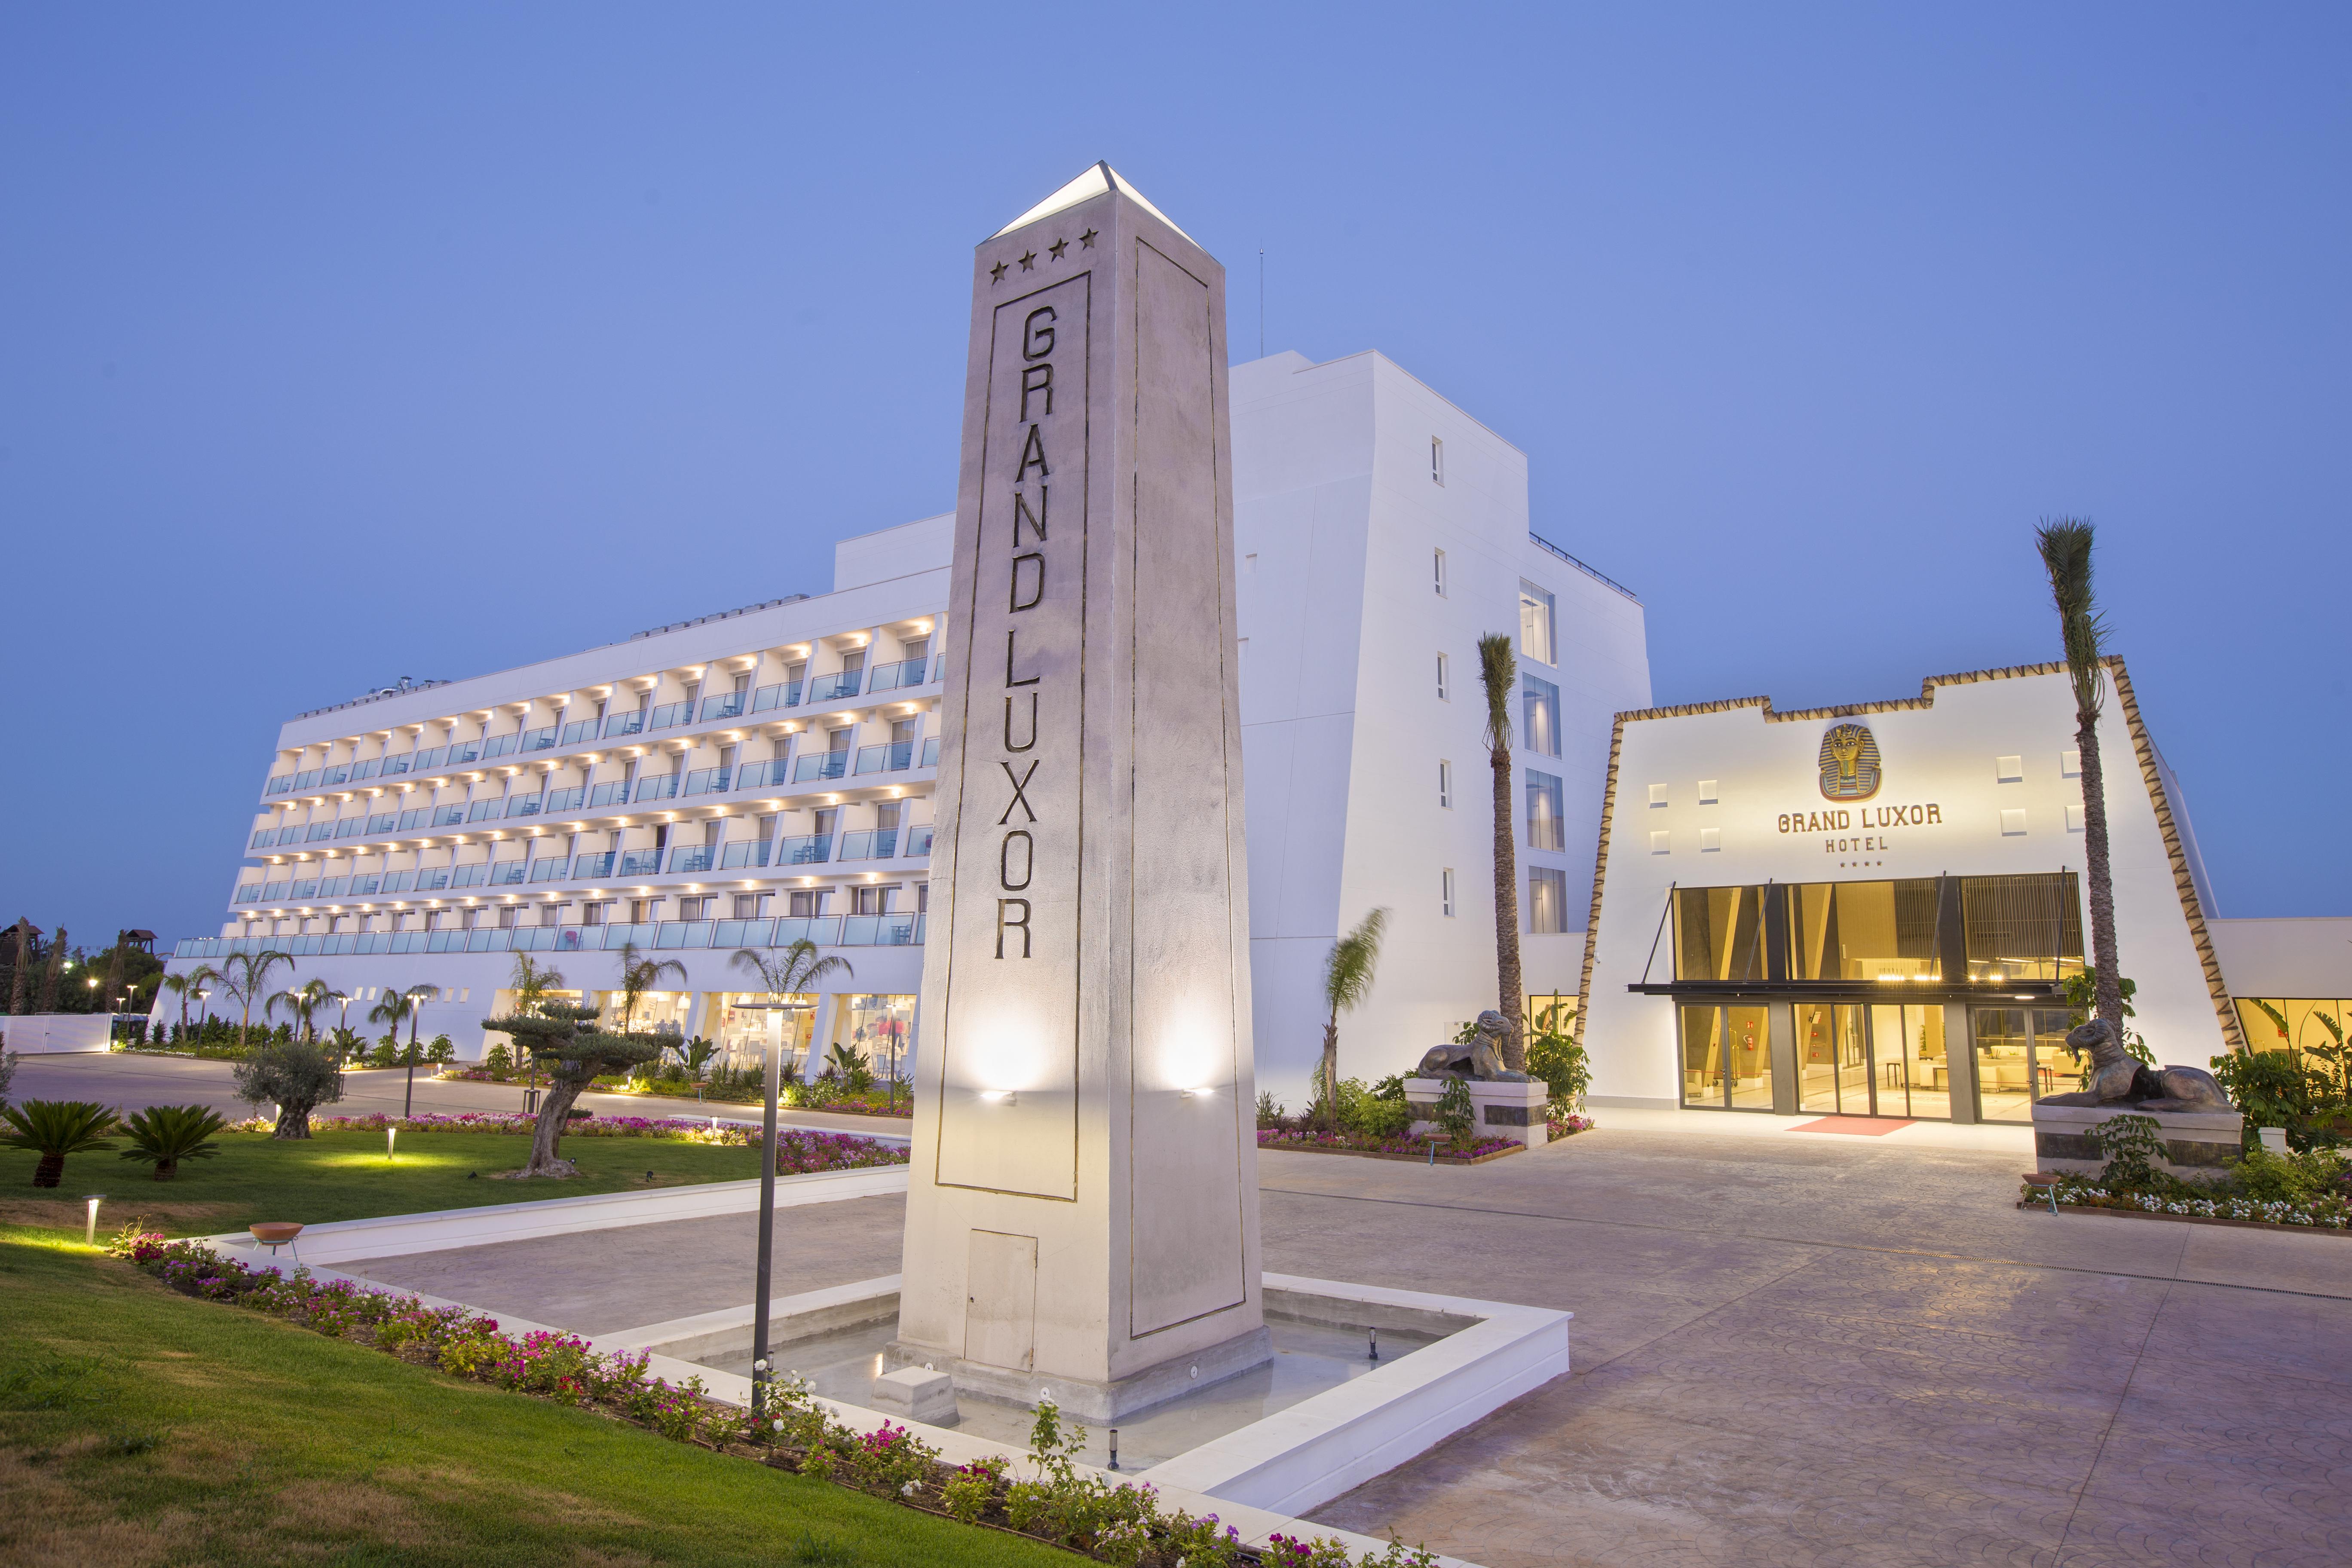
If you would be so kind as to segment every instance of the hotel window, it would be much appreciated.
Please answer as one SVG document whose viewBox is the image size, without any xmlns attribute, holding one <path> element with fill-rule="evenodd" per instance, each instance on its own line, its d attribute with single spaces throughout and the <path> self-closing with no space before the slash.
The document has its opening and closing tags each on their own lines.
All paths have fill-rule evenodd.
<svg viewBox="0 0 2352 1568">
<path fill-rule="evenodd" d="M 761 919 L 769 895 L 758 893 L 745 893 L 733 896 L 733 918 L 740 920 Z"/>
<path fill-rule="evenodd" d="M 1438 763 L 1438 802 L 1442 809 L 1451 809 L 1453 805 L 1453 775 L 1451 761 L 1440 760 Z"/>
<path fill-rule="evenodd" d="M 1522 689 L 1524 748 L 1530 752 L 1553 757 L 1560 756 L 1559 694 L 1557 685 L 1523 673 L 1518 680 Z"/>
<path fill-rule="evenodd" d="M 1433 482 L 1441 486 L 1444 485 L 1444 447 L 1442 439 L 1433 437 L 1431 440 L 1430 456 L 1430 469 Z"/>
<path fill-rule="evenodd" d="M 1528 874 L 1529 906 L 1528 910 L 1529 930 L 1532 933 L 1563 933 L 1569 929 L 1566 922 L 1566 878 L 1564 870 L 1549 868 L 1530 868 Z"/>
<path fill-rule="evenodd" d="M 859 915 L 881 915 L 888 912 L 889 897 L 894 889 L 883 886 L 859 886 L 853 889 L 853 913 Z"/>
<path fill-rule="evenodd" d="M 709 909 L 713 900 L 709 896 L 679 898 L 677 919 L 682 921 L 702 921 L 710 918 Z"/>
<path fill-rule="evenodd" d="M 1433 552 L 1433 590 L 1437 596 L 1444 597 L 1447 595 L 1446 552 L 1442 549 L 1435 549 Z"/>
<path fill-rule="evenodd" d="M 1447 655 L 1440 651 L 1436 656 L 1436 694 L 1440 700 L 1449 700 L 1449 663 Z"/>
<path fill-rule="evenodd" d="M 613 907 L 610 902 L 589 902 L 583 905 L 583 924 L 588 926 L 602 926 L 606 923 L 608 913 Z"/>
<path fill-rule="evenodd" d="M 498 925 L 499 929 L 511 930 L 517 925 L 520 911 L 517 907 L 509 905 L 498 908 Z"/>
<path fill-rule="evenodd" d="M 792 891 L 789 895 L 789 917 L 795 919 L 811 919 L 823 917 L 829 890 L 824 889 Z"/>
<path fill-rule="evenodd" d="M 1558 851 L 1565 848 L 1563 784 L 1559 777 L 1530 770 L 1524 775 L 1528 841 L 1531 848 Z"/>
<path fill-rule="evenodd" d="M 1555 637 L 1555 597 L 1550 592 L 1522 577 L 1520 584 L 1521 655 L 1548 666 L 1556 666 L 1558 662 Z"/>
<path fill-rule="evenodd" d="M 1456 912 L 1455 888 L 1455 875 L 1453 868 L 1441 870 L 1441 897 L 1442 913 L 1444 917 L 1453 918 Z"/>
</svg>

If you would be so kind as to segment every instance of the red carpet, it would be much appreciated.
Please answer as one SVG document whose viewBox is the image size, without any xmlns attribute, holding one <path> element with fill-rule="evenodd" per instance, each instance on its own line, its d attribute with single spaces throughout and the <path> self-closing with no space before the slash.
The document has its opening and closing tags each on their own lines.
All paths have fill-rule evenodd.
<svg viewBox="0 0 2352 1568">
<path fill-rule="evenodd" d="M 1883 1135 L 1913 1123 L 1910 1119 L 1890 1119 L 1853 1116 L 1836 1116 L 1798 1124 L 1788 1131 L 1872 1136 Z"/>
</svg>

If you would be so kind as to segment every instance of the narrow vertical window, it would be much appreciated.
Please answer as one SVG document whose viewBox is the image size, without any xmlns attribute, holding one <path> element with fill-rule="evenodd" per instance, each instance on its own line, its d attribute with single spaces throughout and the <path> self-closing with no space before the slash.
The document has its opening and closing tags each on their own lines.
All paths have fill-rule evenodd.
<svg viewBox="0 0 2352 1568">
<path fill-rule="evenodd" d="M 1440 760 L 1438 763 L 1438 796 L 1441 808 L 1451 809 L 1453 803 L 1453 779 L 1451 763 L 1447 760 Z"/>
<path fill-rule="evenodd" d="M 1529 932 L 1536 934 L 1559 934 L 1567 931 L 1565 872 L 1556 868 L 1530 868 L 1528 874 Z"/>
<path fill-rule="evenodd" d="M 1524 674 L 1520 677 L 1523 713 L 1523 746 L 1528 752 L 1554 757 L 1560 756 L 1559 688 L 1533 675 Z"/>
<path fill-rule="evenodd" d="M 1433 437 L 1431 442 L 1430 457 L 1431 477 L 1433 483 L 1443 486 L 1444 482 L 1444 454 L 1442 439 Z"/>
<path fill-rule="evenodd" d="M 1443 597 L 1447 595 L 1446 553 L 1443 549 L 1435 549 L 1433 552 L 1433 590 L 1437 596 Z"/>
<path fill-rule="evenodd" d="M 1555 597 L 1550 592 L 1524 578 L 1520 582 L 1521 655 L 1549 666 L 1557 664 L 1555 614 Z"/>
<path fill-rule="evenodd" d="M 1441 700 L 1448 700 L 1450 692 L 1448 657 L 1441 651 L 1436 657 L 1436 694 Z"/>
<path fill-rule="evenodd" d="M 1454 869 L 1448 868 L 1441 871 L 1441 911 L 1443 916 L 1452 918 L 1456 914 L 1455 900 Z"/>
</svg>

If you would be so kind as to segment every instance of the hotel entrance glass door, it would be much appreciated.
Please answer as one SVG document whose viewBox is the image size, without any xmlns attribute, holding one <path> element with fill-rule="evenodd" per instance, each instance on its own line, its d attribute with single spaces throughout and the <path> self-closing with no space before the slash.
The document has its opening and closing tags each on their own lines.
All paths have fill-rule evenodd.
<svg viewBox="0 0 2352 1568">
<path fill-rule="evenodd" d="M 1795 1005 L 1800 1108 L 1806 1112 L 1946 1120 L 1950 1118 L 1950 1090 L 1941 1005 L 1801 1003 Z"/>
</svg>

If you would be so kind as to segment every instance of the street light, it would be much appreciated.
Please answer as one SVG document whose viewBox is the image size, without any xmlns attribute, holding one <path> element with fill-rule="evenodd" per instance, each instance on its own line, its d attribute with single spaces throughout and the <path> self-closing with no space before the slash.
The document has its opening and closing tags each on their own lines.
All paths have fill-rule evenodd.
<svg viewBox="0 0 2352 1568">
<path fill-rule="evenodd" d="M 764 1032 L 763 1128 L 756 1272 L 751 1409 L 755 1417 L 764 1413 L 766 1389 L 772 1377 L 769 1344 L 771 1320 L 773 1210 L 777 1151 L 781 1032 L 771 1028 Z M 790 1010 L 793 1004 L 770 1001 L 734 1003 L 739 1009 L 772 1012 Z"/>
</svg>

